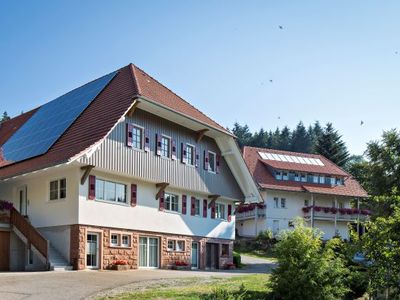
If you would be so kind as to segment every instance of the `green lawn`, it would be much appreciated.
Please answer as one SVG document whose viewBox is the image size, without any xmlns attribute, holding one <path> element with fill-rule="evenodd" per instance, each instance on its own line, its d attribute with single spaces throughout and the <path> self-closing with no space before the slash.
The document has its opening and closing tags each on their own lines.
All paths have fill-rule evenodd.
<svg viewBox="0 0 400 300">
<path fill-rule="evenodd" d="M 104 297 L 99 299 L 166 299 L 211 300 L 240 299 L 247 300 L 266 299 L 269 291 L 266 285 L 270 276 L 266 274 L 258 274 L 256 275 L 250 275 L 227 278 L 193 278 L 174 280 L 156 286 L 152 285 L 141 290 L 137 290 L 126 292 L 112 296 Z"/>
<path fill-rule="evenodd" d="M 254 257 L 267 259 L 273 262 L 276 262 L 277 260 L 275 254 L 270 250 L 266 252 L 259 250 L 240 250 L 242 249 L 236 250 L 235 248 L 235 252 L 240 253 L 238 254 Z"/>
</svg>

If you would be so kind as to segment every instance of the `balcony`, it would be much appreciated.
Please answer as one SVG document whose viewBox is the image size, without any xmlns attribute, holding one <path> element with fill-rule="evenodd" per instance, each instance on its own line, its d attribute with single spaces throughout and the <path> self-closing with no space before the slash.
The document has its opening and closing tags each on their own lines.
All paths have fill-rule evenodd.
<svg viewBox="0 0 400 300">
<path fill-rule="evenodd" d="M 254 219 L 256 216 L 256 211 L 257 213 L 258 218 L 265 218 L 266 216 L 266 206 L 262 203 L 252 203 L 250 204 L 240 205 L 237 209 L 235 216 L 236 216 L 236 220 L 241 220 Z"/>
<path fill-rule="evenodd" d="M 367 220 L 369 218 L 370 212 L 369 210 L 352 208 L 343 208 L 325 207 L 317 206 L 311 207 L 313 206 L 307 206 L 302 208 L 305 220 L 311 220 L 313 208 L 314 210 L 314 220 L 325 220 L 334 221 L 336 217 L 336 221 L 350 222 L 354 222 L 358 220 L 363 221 Z"/>
</svg>

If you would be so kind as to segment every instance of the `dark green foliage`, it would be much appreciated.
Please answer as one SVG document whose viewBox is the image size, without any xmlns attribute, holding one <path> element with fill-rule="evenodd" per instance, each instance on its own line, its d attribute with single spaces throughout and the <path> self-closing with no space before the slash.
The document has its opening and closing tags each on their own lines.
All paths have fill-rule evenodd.
<svg viewBox="0 0 400 300">
<path fill-rule="evenodd" d="M 299 152 L 310 153 L 312 149 L 312 136 L 310 136 L 302 122 L 301 123 L 300 121 L 295 130 L 292 131 L 290 146 L 292 151 Z"/>
<path fill-rule="evenodd" d="M 0 123 L 1 123 L 10 119 L 10 118 L 7 112 L 5 111 L 4 111 L 1 118 L 0 119 Z"/>
<path fill-rule="evenodd" d="M 238 143 L 241 148 L 245 145 L 249 145 L 250 142 L 252 138 L 252 134 L 249 130 L 248 126 L 246 125 L 242 126 L 238 123 L 237 122 L 234 124 L 234 128 L 232 129 L 232 133 L 237 136 L 237 141 Z"/>
<path fill-rule="evenodd" d="M 329 122 L 323 130 L 322 133 L 318 138 L 315 145 L 315 152 L 322 155 L 336 164 L 341 167 L 345 166 L 350 156 L 346 146 L 342 139 L 341 135 L 339 135 L 338 131 L 334 129 L 332 124 Z"/>
<path fill-rule="evenodd" d="M 239 253 L 235 252 L 233 252 L 233 262 L 237 268 L 240 268 L 242 264 L 241 263 L 241 255 Z"/>
</svg>

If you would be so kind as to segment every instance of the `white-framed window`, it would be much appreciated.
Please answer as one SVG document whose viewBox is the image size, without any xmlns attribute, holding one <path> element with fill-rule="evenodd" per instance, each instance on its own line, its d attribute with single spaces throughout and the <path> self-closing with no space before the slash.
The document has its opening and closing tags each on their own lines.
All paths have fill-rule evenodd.
<svg viewBox="0 0 400 300">
<path fill-rule="evenodd" d="M 161 146 L 160 148 L 161 152 L 161 156 L 164 157 L 168 158 L 170 157 L 171 147 L 171 139 L 169 137 L 163 136 L 161 138 Z"/>
<path fill-rule="evenodd" d="M 125 184 L 116 183 L 116 182 L 107 181 L 102 179 L 96 178 L 96 199 L 100 200 L 111 201 L 109 202 L 127 203 L 126 190 L 127 189 Z"/>
<path fill-rule="evenodd" d="M 62 179 L 61 179 L 50 181 L 49 188 L 49 200 L 56 200 L 65 199 L 66 197 L 67 190 L 66 185 L 66 179 L 64 178 Z"/>
<path fill-rule="evenodd" d="M 286 208 L 286 198 L 281 198 L 281 208 Z"/>
<path fill-rule="evenodd" d="M 307 182 L 307 177 L 305 173 L 301 173 L 300 178 L 301 178 L 301 182 Z"/>
<path fill-rule="evenodd" d="M 313 183 L 318 183 L 319 177 L 318 175 L 313 175 Z"/>
<path fill-rule="evenodd" d="M 274 208 L 279 208 L 279 198 L 278 197 L 274 197 L 273 201 L 274 199 Z"/>
<path fill-rule="evenodd" d="M 115 233 L 111 234 L 110 242 L 111 246 L 119 246 L 119 235 L 117 234 L 113 234 Z"/>
<path fill-rule="evenodd" d="M 143 149 L 143 128 L 140 127 L 136 125 L 133 125 L 132 132 L 132 147 L 138 149 Z"/>
<path fill-rule="evenodd" d="M 195 206 L 194 208 L 194 212 L 196 216 L 200 216 L 200 210 L 201 212 L 200 203 L 201 203 L 200 199 L 198 199 L 196 198 L 194 202 Z"/>
<path fill-rule="evenodd" d="M 173 211 L 175 212 L 179 212 L 179 197 L 176 195 L 168 193 L 165 193 L 165 210 Z"/>
<path fill-rule="evenodd" d="M 215 208 L 215 214 L 216 218 L 221 219 L 225 219 L 225 204 L 220 203 L 216 203 Z"/>
<path fill-rule="evenodd" d="M 185 250 L 185 241 L 183 240 L 168 240 L 167 243 L 167 250 L 169 251 L 173 251 L 184 252 Z"/>
<path fill-rule="evenodd" d="M 168 240 L 167 245 L 168 252 L 169 251 L 174 251 L 175 249 L 175 242 L 177 241 L 173 240 Z"/>
<path fill-rule="evenodd" d="M 122 235 L 121 242 L 121 246 L 124 247 L 130 247 L 131 243 L 131 240 L 130 242 L 131 236 L 129 235 Z"/>
<path fill-rule="evenodd" d="M 195 166 L 195 147 L 193 145 L 187 144 L 186 145 L 186 154 L 185 161 L 187 165 Z"/>
<path fill-rule="evenodd" d="M 309 206 L 309 201 L 310 200 L 306 199 L 304 201 L 304 206 L 307 207 Z"/>
<path fill-rule="evenodd" d="M 319 177 L 319 183 L 321 184 L 325 184 L 325 176 L 321 175 Z"/>
<path fill-rule="evenodd" d="M 276 171 L 275 174 L 275 178 L 278 180 L 282 180 L 282 172 L 280 171 Z"/>
<path fill-rule="evenodd" d="M 335 177 L 330 177 L 330 183 L 332 186 L 335 185 L 336 180 Z"/>
<path fill-rule="evenodd" d="M 339 209 L 343 209 L 345 207 L 343 202 L 338 202 Z"/>
<path fill-rule="evenodd" d="M 216 154 L 214 152 L 208 151 L 208 171 L 214 173 L 216 172 Z"/>
<path fill-rule="evenodd" d="M 229 244 L 222 244 L 221 247 L 221 256 L 229 256 Z"/>
<path fill-rule="evenodd" d="M 294 175 L 294 179 L 297 183 L 298 182 L 300 181 L 300 177 L 299 173 L 296 172 Z"/>
<path fill-rule="evenodd" d="M 339 177 L 337 177 L 336 180 L 336 185 L 343 185 L 343 179 Z"/>
<path fill-rule="evenodd" d="M 289 180 L 288 172 L 283 172 L 282 179 L 287 181 L 288 180 Z"/>
</svg>

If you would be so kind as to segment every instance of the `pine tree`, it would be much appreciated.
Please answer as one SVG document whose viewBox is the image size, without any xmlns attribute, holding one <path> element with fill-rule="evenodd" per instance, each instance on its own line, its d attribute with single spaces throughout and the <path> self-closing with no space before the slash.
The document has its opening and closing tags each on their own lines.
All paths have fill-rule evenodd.
<svg viewBox="0 0 400 300">
<path fill-rule="evenodd" d="M 266 144 L 267 138 L 267 132 L 265 132 L 261 127 L 260 131 L 255 133 L 252 138 L 250 144 L 251 146 L 256 147 L 265 148 L 267 143 Z"/>
<path fill-rule="evenodd" d="M 281 132 L 278 126 L 275 131 L 272 133 L 271 134 L 271 143 L 270 148 L 273 149 L 279 149 L 280 145 L 280 142 Z"/>
<path fill-rule="evenodd" d="M 4 110 L 2 117 L 0 119 L 0 123 L 1 123 L 10 119 L 10 118 L 7 112 L 5 111 Z"/>
<path fill-rule="evenodd" d="M 233 134 L 236 135 L 239 146 L 241 148 L 246 145 L 249 145 L 253 135 L 252 134 L 249 129 L 247 125 L 242 126 L 238 123 L 237 122 L 234 124 L 234 128 L 232 130 Z"/>
<path fill-rule="evenodd" d="M 311 152 L 312 145 L 311 142 L 311 138 L 305 127 L 301 121 L 300 121 L 297 126 L 295 130 L 292 132 L 291 141 L 291 150 L 297 152 L 302 152 L 307 153 Z"/>
<path fill-rule="evenodd" d="M 290 145 L 291 139 L 291 132 L 290 130 L 286 125 L 282 130 L 279 137 L 278 149 L 281 150 L 285 150 L 290 151 L 291 147 L 291 143 Z"/>
<path fill-rule="evenodd" d="M 323 130 L 321 136 L 317 140 L 315 147 L 315 152 L 322 155 L 336 164 L 341 167 L 345 166 L 349 158 L 349 153 L 345 144 L 342 140 L 342 137 L 338 133 L 333 127 L 332 123 L 327 123 L 326 127 Z"/>
</svg>

